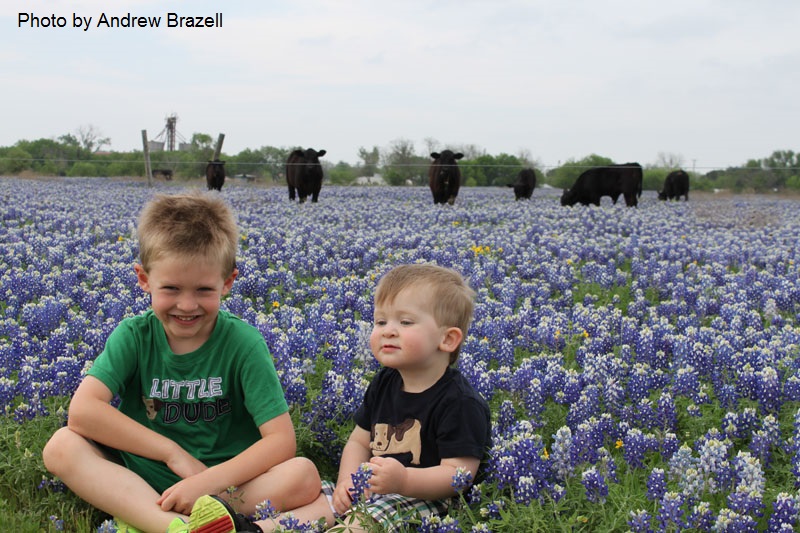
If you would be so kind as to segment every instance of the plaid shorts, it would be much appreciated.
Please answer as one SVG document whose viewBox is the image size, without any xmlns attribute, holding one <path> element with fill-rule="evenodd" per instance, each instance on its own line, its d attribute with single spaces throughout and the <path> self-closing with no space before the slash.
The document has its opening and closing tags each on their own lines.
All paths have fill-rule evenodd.
<svg viewBox="0 0 800 533">
<path fill-rule="evenodd" d="M 443 516 L 447 514 L 451 504 L 452 499 L 434 500 L 425 500 L 407 497 L 397 494 L 382 494 L 373 496 L 367 507 L 369 515 L 388 532 L 401 531 L 411 531 L 415 529 L 407 520 L 412 519 L 419 519 L 434 515 Z M 333 510 L 332 502 L 335 486 L 333 482 L 322 480 L 322 492 L 327 498 Z"/>
</svg>

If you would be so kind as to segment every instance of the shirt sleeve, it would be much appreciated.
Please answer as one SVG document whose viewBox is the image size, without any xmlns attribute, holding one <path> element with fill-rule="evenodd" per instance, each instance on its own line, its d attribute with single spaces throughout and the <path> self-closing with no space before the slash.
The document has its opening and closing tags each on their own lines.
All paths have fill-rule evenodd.
<svg viewBox="0 0 800 533">
<path fill-rule="evenodd" d="M 137 343 L 130 321 L 123 321 L 110 333 L 103 350 L 97 357 L 87 373 L 103 382 L 113 394 L 124 394 L 127 384 L 132 377 L 136 375 L 138 367 Z"/>
<path fill-rule="evenodd" d="M 449 402 L 448 406 L 442 411 L 436 437 L 440 458 L 471 457 L 483 460 L 490 443 L 490 415 L 485 404 L 474 398 L 468 397 Z"/>
</svg>

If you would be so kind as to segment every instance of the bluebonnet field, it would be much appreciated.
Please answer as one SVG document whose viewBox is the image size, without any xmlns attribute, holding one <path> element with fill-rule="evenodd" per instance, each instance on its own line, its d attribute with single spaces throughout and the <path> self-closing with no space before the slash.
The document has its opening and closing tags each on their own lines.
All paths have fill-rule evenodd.
<svg viewBox="0 0 800 533">
<path fill-rule="evenodd" d="M 225 306 L 259 328 L 272 351 L 296 420 L 334 467 L 350 419 L 376 366 L 368 350 L 375 279 L 394 264 L 419 261 L 433 262 L 460 270 L 478 292 L 475 317 L 458 365 L 493 406 L 493 443 L 484 480 L 463 497 L 474 505 L 457 520 L 418 526 L 431 531 L 489 531 L 510 520 L 512 511 L 530 507 L 542 524 L 573 524 L 574 530 L 696 531 L 790 531 L 798 527 L 800 464 L 800 288 L 800 205 L 797 201 L 763 197 L 696 198 L 687 203 L 662 203 L 646 192 L 638 210 L 615 206 L 563 208 L 554 192 L 537 190 L 531 202 L 515 202 L 510 189 L 463 188 L 455 206 L 434 206 L 423 188 L 323 188 L 320 204 L 290 205 L 285 190 L 229 185 L 221 193 L 235 207 L 242 231 L 238 278 Z M 154 191 L 178 191 L 180 186 L 83 179 L 31 181 L 0 179 L 1 248 L 0 401 L 4 415 L 20 423 L 48 414 L 45 398 L 70 395 L 120 318 L 146 310 L 149 301 L 136 286 L 132 266 L 136 259 L 135 216 Z"/>
</svg>

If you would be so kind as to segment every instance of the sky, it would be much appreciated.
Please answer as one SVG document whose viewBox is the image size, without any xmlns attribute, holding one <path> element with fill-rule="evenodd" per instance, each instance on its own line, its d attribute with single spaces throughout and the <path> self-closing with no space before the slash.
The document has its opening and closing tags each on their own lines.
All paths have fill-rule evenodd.
<svg viewBox="0 0 800 533">
<path fill-rule="evenodd" d="M 655 164 L 666 157 L 699 172 L 742 165 L 781 150 L 800 151 L 800 33 L 800 3 L 795 0 L 677 0 L 671 1 L 629 0 L 402 0 L 228 0 L 4 0 L 0 9 L 0 92 L 3 106 L 0 146 L 10 146 L 23 139 L 55 138 L 88 127 L 111 140 L 110 150 L 141 150 L 143 129 L 151 140 L 164 130 L 166 116 L 176 114 L 178 133 L 188 141 L 194 133 L 224 134 L 223 153 L 232 154 L 264 146 L 325 148 L 327 161 L 359 163 L 359 148 L 388 150 L 394 143 L 411 141 L 419 155 L 435 148 L 473 146 L 489 154 L 524 155 L 545 169 L 596 154 L 620 163 Z M 222 28 L 167 27 L 169 12 L 178 17 L 222 16 Z M 126 16 L 160 17 L 160 27 L 106 27 L 97 21 Z M 75 27 L 75 18 L 93 17 L 89 26 Z"/>
</svg>

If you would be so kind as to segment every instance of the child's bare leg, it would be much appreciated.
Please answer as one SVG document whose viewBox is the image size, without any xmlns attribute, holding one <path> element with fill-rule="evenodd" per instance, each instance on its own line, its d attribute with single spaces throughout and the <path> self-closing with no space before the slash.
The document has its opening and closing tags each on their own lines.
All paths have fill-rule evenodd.
<svg viewBox="0 0 800 533">
<path fill-rule="evenodd" d="M 335 519 L 331 507 L 327 498 L 324 494 L 319 493 L 318 497 L 312 502 L 308 504 L 283 513 L 273 520 L 265 520 L 256 522 L 262 529 L 265 533 L 273 531 L 280 525 L 279 522 L 286 514 L 291 513 L 301 524 L 310 522 L 315 523 L 324 517 L 327 528 L 335 524 Z"/>
<path fill-rule="evenodd" d="M 182 515 L 171 512 L 165 512 L 155 503 L 160 495 L 138 475 L 121 465 L 109 460 L 97 446 L 65 426 L 57 431 L 44 448 L 43 453 L 44 464 L 48 470 L 63 481 L 74 493 L 93 506 L 145 531 L 164 532 L 174 518 Z"/>
<path fill-rule="evenodd" d="M 317 470 L 312 461 L 302 457 L 296 457 L 277 465 L 265 473 L 238 487 L 238 491 L 230 495 L 226 492 L 218 495 L 228 501 L 237 512 L 247 515 L 255 514 L 256 505 L 268 500 L 273 507 L 279 512 L 300 507 L 313 501 L 320 494 L 321 481 Z"/>
</svg>

